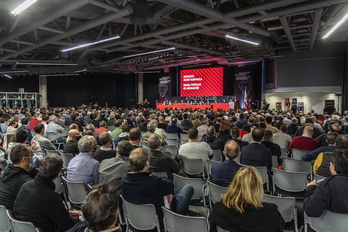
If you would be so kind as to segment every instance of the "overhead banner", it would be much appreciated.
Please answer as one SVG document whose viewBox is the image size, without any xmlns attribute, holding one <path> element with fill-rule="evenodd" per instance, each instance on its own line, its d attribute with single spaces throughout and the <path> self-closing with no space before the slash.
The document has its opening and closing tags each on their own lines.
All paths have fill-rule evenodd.
<svg viewBox="0 0 348 232">
<path fill-rule="evenodd" d="M 158 88 L 159 96 L 159 101 L 160 103 L 167 102 L 171 101 L 172 91 L 171 78 L 170 73 L 163 73 L 159 79 L 159 84 Z"/>
<path fill-rule="evenodd" d="M 234 76 L 235 80 L 234 91 L 236 97 L 235 101 L 235 105 L 240 105 L 240 108 L 245 109 L 249 109 L 252 107 L 251 104 L 255 99 L 254 98 L 254 68 L 252 67 L 235 67 L 234 70 Z"/>
</svg>

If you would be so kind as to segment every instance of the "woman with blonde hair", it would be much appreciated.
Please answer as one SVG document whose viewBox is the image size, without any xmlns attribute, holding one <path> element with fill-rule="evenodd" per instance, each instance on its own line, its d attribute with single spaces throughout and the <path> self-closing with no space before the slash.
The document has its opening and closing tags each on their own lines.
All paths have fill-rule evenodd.
<svg viewBox="0 0 348 232">
<path fill-rule="evenodd" d="M 242 168 L 238 171 L 228 189 L 227 193 L 222 196 L 222 201 L 215 204 L 213 209 L 209 217 L 210 225 L 210 232 L 217 232 L 217 226 L 228 231 L 235 232 L 278 232 L 283 231 L 284 221 L 275 204 L 261 202 L 264 194 L 262 181 L 259 171 L 254 167 L 247 166 Z"/>
</svg>

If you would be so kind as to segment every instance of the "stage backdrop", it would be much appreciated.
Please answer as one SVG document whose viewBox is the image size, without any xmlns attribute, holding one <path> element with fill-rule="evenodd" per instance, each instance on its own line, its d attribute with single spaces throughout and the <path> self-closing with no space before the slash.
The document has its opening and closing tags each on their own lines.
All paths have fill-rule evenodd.
<svg viewBox="0 0 348 232">
<path fill-rule="evenodd" d="M 242 108 L 246 108 L 246 106 L 249 102 L 249 99 L 254 101 L 255 83 L 254 85 L 255 73 L 254 66 L 250 66 L 246 67 L 235 67 L 234 70 L 235 83 L 234 86 L 234 94 L 239 101 L 241 109 Z"/>
<path fill-rule="evenodd" d="M 171 101 L 172 95 L 172 84 L 171 77 L 170 73 L 164 73 L 160 75 L 158 88 L 159 98 L 159 102 L 161 103 L 165 101 Z"/>
</svg>

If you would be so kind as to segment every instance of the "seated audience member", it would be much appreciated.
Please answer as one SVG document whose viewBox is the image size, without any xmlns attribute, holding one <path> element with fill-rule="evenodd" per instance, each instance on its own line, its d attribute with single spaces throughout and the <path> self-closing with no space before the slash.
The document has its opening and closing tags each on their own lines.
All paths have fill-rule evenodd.
<svg viewBox="0 0 348 232">
<path fill-rule="evenodd" d="M 310 136 L 315 139 L 316 138 L 322 134 L 321 130 L 319 129 L 317 128 L 319 127 L 314 127 L 313 120 L 312 118 L 306 118 L 305 121 L 304 126 L 298 128 L 295 135 L 297 136 L 301 136 L 302 135 L 304 130 L 306 126 L 310 126 L 314 129 L 311 130 L 313 130 L 313 134 Z"/>
<path fill-rule="evenodd" d="M 30 130 L 28 126 L 28 120 L 27 118 L 23 118 L 21 119 L 21 123 L 22 125 L 17 129 L 20 130 L 18 129 L 23 129 L 27 131 L 28 133 L 29 140 L 28 140 L 27 144 L 31 144 L 30 143 L 33 137 L 33 135 L 32 135 Z"/>
<path fill-rule="evenodd" d="M 265 118 L 266 126 L 266 130 L 270 130 L 273 134 L 278 133 L 278 129 L 275 127 L 271 125 L 272 121 L 272 116 L 266 116 Z"/>
<path fill-rule="evenodd" d="M 332 158 L 332 152 L 321 152 L 317 157 L 313 165 L 313 173 L 318 175 L 327 177 L 331 176 L 330 167 L 330 162 Z M 348 148 L 348 134 L 343 134 L 345 135 L 339 135 L 336 140 L 336 150 L 340 149 L 344 149 L 347 150 Z"/>
<path fill-rule="evenodd" d="M 19 220 L 31 222 L 37 227 L 41 228 L 44 232 L 61 231 L 65 231 L 74 226 L 75 222 L 71 215 L 76 216 L 76 212 L 72 212 L 69 214 L 64 205 L 60 196 L 55 191 L 55 185 L 53 181 L 58 176 L 61 171 L 63 162 L 61 156 L 54 154 L 49 154 L 43 159 L 41 167 L 40 166 L 38 175 L 32 180 L 26 182 L 21 188 L 14 203 L 13 212 L 14 216 Z"/>
<path fill-rule="evenodd" d="M 152 172 L 166 172 L 169 179 L 173 180 L 173 176 L 172 173 L 174 173 L 178 174 L 182 176 L 186 176 L 181 169 L 178 163 L 173 159 L 169 156 L 162 153 L 160 150 L 162 147 L 162 143 L 159 135 L 155 134 L 152 134 L 148 139 L 149 146 L 151 150 L 150 151 L 149 156 L 150 154 L 150 161 L 151 165 L 149 169 Z"/>
<path fill-rule="evenodd" d="M 197 127 L 198 133 L 198 135 L 200 138 L 207 133 L 207 130 L 210 122 L 208 118 L 207 117 L 203 117 L 202 120 L 202 125 L 201 125 Z"/>
<path fill-rule="evenodd" d="M 284 121 L 283 123 L 284 118 L 281 114 L 278 118 L 278 122 L 274 123 L 274 127 L 276 127 L 279 131 L 280 129 L 280 127 L 284 125 Z"/>
<path fill-rule="evenodd" d="M 280 128 L 278 133 L 273 134 L 273 141 L 274 143 L 279 145 L 281 149 L 282 148 L 286 148 L 287 149 L 292 140 L 291 136 L 287 134 L 287 132 L 288 130 L 286 125 L 282 125 Z"/>
<path fill-rule="evenodd" d="M 159 116 L 158 119 L 158 124 L 157 128 L 160 128 L 164 130 L 165 132 L 167 128 L 167 124 L 166 124 L 163 116 Z"/>
<path fill-rule="evenodd" d="M 234 127 L 230 130 L 230 134 L 233 140 L 237 143 L 238 143 L 238 144 L 240 148 L 245 146 L 249 144 L 248 142 L 244 141 L 241 140 L 240 133 L 240 129 L 236 127 Z"/>
<path fill-rule="evenodd" d="M 157 126 L 157 122 L 156 120 L 152 120 L 147 123 L 147 132 L 142 135 L 142 143 L 144 144 L 148 144 L 148 138 L 151 134 L 155 133 Z M 163 141 L 163 139 L 161 136 L 161 140 Z"/>
<path fill-rule="evenodd" d="M 241 121 L 237 121 L 235 125 L 236 125 L 236 127 L 240 129 L 240 134 L 242 135 L 240 135 L 242 138 L 247 134 L 249 133 L 243 129 L 242 130 L 243 124 Z"/>
<path fill-rule="evenodd" d="M 64 146 L 63 152 L 66 153 L 70 153 L 75 155 L 79 153 L 78 145 L 78 141 L 82 138 L 81 133 L 78 129 L 70 129 L 68 133 L 68 139 Z"/>
<path fill-rule="evenodd" d="M 278 232 L 283 231 L 284 221 L 275 204 L 262 202 L 264 192 L 263 189 L 262 178 L 256 168 L 252 167 L 241 167 L 233 179 L 231 184 L 228 189 L 226 194 L 222 195 L 222 201 L 216 203 L 209 217 L 210 227 L 210 232 L 217 232 L 217 226 L 218 226 L 227 231 L 235 231 L 252 232 L 256 231 L 269 232 Z"/>
<path fill-rule="evenodd" d="M 191 128 L 188 132 L 188 142 L 186 143 L 181 145 L 179 149 L 179 156 L 191 159 L 202 159 L 203 163 L 206 164 L 206 160 L 212 158 L 212 156 L 213 152 L 209 145 L 205 142 L 199 142 L 198 139 L 198 132 L 196 128 Z"/>
<path fill-rule="evenodd" d="M 109 130 L 105 121 L 101 121 L 100 123 L 100 127 L 95 130 L 95 135 L 99 135 L 104 132 L 109 132 Z"/>
<path fill-rule="evenodd" d="M 314 180 L 307 185 L 307 192 L 305 197 L 303 206 L 305 211 L 308 216 L 313 217 L 320 217 L 326 209 L 337 213 L 348 214 L 348 202 L 347 198 L 348 192 L 348 151 L 344 149 L 340 149 L 333 152 L 332 159 L 330 163 L 330 171 L 332 175 L 319 184 Z"/>
<path fill-rule="evenodd" d="M 56 140 L 60 143 L 65 143 L 66 141 L 66 137 L 63 137 L 62 134 L 64 132 L 64 128 L 57 124 L 57 120 L 58 118 L 54 115 L 49 116 L 50 122 L 47 126 L 47 130 L 46 133 L 50 133 L 54 134 L 54 140 Z"/>
<path fill-rule="evenodd" d="M 32 131 L 33 131 L 36 124 L 41 123 L 42 117 L 41 119 L 42 114 L 40 112 L 36 112 L 34 116 L 34 119 L 30 121 L 29 125 L 29 129 Z"/>
<path fill-rule="evenodd" d="M 108 232 L 122 232 L 116 224 L 118 209 L 119 199 L 119 195 L 113 187 L 104 184 L 94 186 L 90 193 L 86 197 L 82 205 L 82 212 L 84 221 L 79 222 L 72 228 L 66 231 L 69 232 Z"/>
<path fill-rule="evenodd" d="M 138 148 L 142 147 L 140 141 L 141 143 L 141 132 L 139 128 L 132 128 L 129 133 L 129 141 L 132 145 L 134 149 L 137 148 Z"/>
<path fill-rule="evenodd" d="M 248 119 L 248 120 L 247 124 L 242 127 L 242 129 L 248 133 L 252 132 L 251 131 L 251 129 L 250 129 L 253 125 L 255 122 L 253 115 L 252 117 L 251 115 Z"/>
<path fill-rule="evenodd" d="M 129 141 L 121 141 L 118 145 L 117 149 L 116 150 L 116 156 L 112 158 L 106 159 L 103 160 L 100 165 L 99 170 L 100 175 L 99 176 L 99 183 L 104 183 L 109 185 L 115 187 L 119 195 L 121 192 L 121 181 L 123 174 L 130 170 L 130 165 L 128 159 L 129 156 L 131 151 L 133 150 L 133 146 L 131 145 Z"/>
<path fill-rule="evenodd" d="M 127 124 L 126 124 L 122 126 L 122 132 L 117 138 L 114 142 L 115 147 L 117 147 L 118 143 L 121 141 L 129 141 L 129 132 L 131 129 L 132 128 L 131 125 Z"/>
<path fill-rule="evenodd" d="M 79 118 L 79 114 L 74 113 L 70 115 L 71 120 L 72 120 L 70 125 L 74 123 L 75 124 L 78 126 L 78 130 L 81 132 L 83 132 L 83 128 L 81 122 L 79 120 L 80 116 Z"/>
<path fill-rule="evenodd" d="M 316 138 L 315 138 L 321 145 L 322 146 L 329 146 L 329 144 L 327 142 L 327 135 L 331 133 L 336 132 L 337 134 L 341 134 L 342 132 L 342 128 L 338 123 L 334 121 L 335 122 L 330 123 L 329 127 L 327 128 L 329 128 L 329 132 L 327 134 L 323 134 Z"/>
<path fill-rule="evenodd" d="M 266 166 L 269 172 L 272 168 L 272 154 L 271 150 L 261 145 L 261 141 L 264 136 L 264 130 L 259 128 L 256 128 L 252 130 L 252 143 L 248 145 L 241 148 L 241 155 L 240 160 L 241 164 L 243 164 L 253 166 Z"/>
<path fill-rule="evenodd" d="M 91 113 L 90 115 L 91 121 L 90 123 L 94 125 L 95 128 L 99 128 L 100 124 L 99 119 L 99 117 L 97 113 Z"/>
<path fill-rule="evenodd" d="M 252 143 L 252 133 L 253 129 L 258 128 L 259 128 L 259 125 L 257 124 L 255 124 L 250 127 L 251 132 L 246 134 L 242 137 L 243 136 L 240 136 L 242 141 L 247 142 L 248 142 L 248 144 Z"/>
<path fill-rule="evenodd" d="M 99 179 L 99 174 L 98 170 L 100 163 L 96 160 L 92 158 L 96 150 L 97 144 L 95 138 L 92 136 L 83 136 L 78 142 L 78 146 L 80 153 L 77 155 L 69 162 L 67 170 L 67 179 L 74 182 L 82 182 L 86 185 L 94 185 L 98 183 Z"/>
<path fill-rule="evenodd" d="M 220 130 L 220 134 L 216 137 L 221 139 L 226 143 L 229 139 L 233 139 L 232 138 L 230 134 L 230 125 L 227 123 L 222 123 L 221 126 Z"/>
<path fill-rule="evenodd" d="M 223 153 L 225 157 L 225 161 L 221 163 L 214 164 L 211 168 L 212 178 L 212 182 L 218 185 L 226 187 L 230 184 L 238 170 L 239 170 L 241 166 L 235 162 L 235 158 L 240 155 L 240 147 L 237 142 L 233 141 L 235 140 L 229 140 L 225 145 Z"/>
<path fill-rule="evenodd" d="M 121 130 L 120 126 L 122 122 L 122 120 L 121 119 L 117 119 L 115 122 L 114 127 L 115 125 L 115 129 L 111 132 L 111 136 L 113 140 L 116 140 L 121 133 L 122 133 L 122 128 Z"/>
<path fill-rule="evenodd" d="M 135 204 L 154 204 L 156 211 L 161 223 L 161 228 L 163 225 L 162 219 L 163 217 L 163 213 L 161 208 L 164 204 L 164 197 L 167 196 L 168 203 L 170 203 L 173 211 L 179 214 L 187 215 L 189 202 L 193 194 L 193 187 L 189 185 L 186 185 L 179 190 L 174 194 L 174 186 L 173 181 L 168 178 L 163 177 L 153 176 L 148 172 L 150 166 L 148 150 L 141 148 L 137 148 L 131 152 L 129 157 L 130 167 L 130 172 L 124 174 L 122 180 L 122 194 L 125 200 Z"/>
<path fill-rule="evenodd" d="M 41 147 L 48 150 L 56 150 L 57 148 L 52 144 L 50 140 L 44 137 L 43 138 L 44 130 L 44 125 L 41 123 L 39 123 L 34 126 L 35 133 L 36 133 L 32 140 L 32 145 L 34 140 L 35 141 L 39 142 L 40 146 Z"/>
<path fill-rule="evenodd" d="M 198 127 L 202 125 L 202 123 L 200 119 L 200 114 L 196 114 L 195 117 L 196 118 L 192 120 L 193 127 L 197 128 Z"/>
<path fill-rule="evenodd" d="M 116 151 L 111 148 L 112 143 L 112 139 L 110 134 L 108 132 L 104 132 L 100 134 L 99 138 L 100 144 L 101 142 L 102 146 L 97 148 L 94 154 L 93 158 L 100 162 L 101 162 L 105 159 L 115 157 L 116 153 Z"/>
<path fill-rule="evenodd" d="M 292 147 L 293 148 L 301 150 L 314 150 L 320 147 L 320 146 L 319 142 L 312 138 L 313 132 L 313 127 L 309 126 L 306 126 L 303 131 L 303 134 L 304 135 L 293 138 L 293 139 L 288 148 L 288 151 L 291 151 Z"/>
<path fill-rule="evenodd" d="M 320 153 L 325 152 L 334 152 L 332 151 L 336 150 L 336 140 L 339 135 L 338 133 L 334 132 L 333 133 L 329 133 L 326 138 L 328 145 L 329 146 L 323 146 L 316 149 L 308 153 L 309 154 L 302 155 L 301 159 L 305 161 L 309 161 L 314 160 L 317 158 Z"/>
<path fill-rule="evenodd" d="M 292 136 L 295 136 L 296 132 L 298 128 L 298 123 L 299 123 L 297 118 L 292 118 L 291 122 L 292 123 L 288 125 L 288 134 Z"/>
<path fill-rule="evenodd" d="M 271 150 L 272 154 L 272 156 L 277 156 L 278 160 L 278 163 L 282 163 L 282 160 L 280 159 L 281 155 L 281 149 L 279 145 L 274 143 L 273 142 L 273 135 L 271 131 L 265 129 L 263 138 L 260 144 Z"/>
<path fill-rule="evenodd" d="M 107 122 L 107 126 L 114 126 L 116 120 L 115 115 L 114 113 L 111 113 L 108 121 Z"/>
<path fill-rule="evenodd" d="M 186 130 L 186 131 L 193 127 L 192 121 L 188 120 L 188 115 L 189 114 L 185 113 L 183 115 L 183 120 L 181 122 L 181 128 L 182 130 Z"/>
<path fill-rule="evenodd" d="M 24 183 L 32 179 L 28 172 L 34 155 L 31 148 L 26 146 L 22 144 L 19 144 L 13 148 L 11 153 L 10 158 L 13 164 L 9 164 L 5 170 L 1 173 L 0 180 L 0 205 L 4 205 L 8 209 L 12 210 L 14 202 L 21 187 Z"/>
<path fill-rule="evenodd" d="M 224 142 L 222 139 L 216 137 L 216 133 L 215 128 L 214 126 L 209 126 L 207 129 L 205 136 L 204 134 L 201 141 L 208 143 L 212 150 L 223 150 L 224 148 L 225 143 Z"/>
<path fill-rule="evenodd" d="M 179 137 L 181 132 L 182 134 L 183 132 L 181 128 L 177 126 L 177 118 L 174 118 L 174 116 L 171 120 L 171 124 L 169 125 L 168 123 L 166 131 L 168 133 L 177 133 Z"/>
</svg>

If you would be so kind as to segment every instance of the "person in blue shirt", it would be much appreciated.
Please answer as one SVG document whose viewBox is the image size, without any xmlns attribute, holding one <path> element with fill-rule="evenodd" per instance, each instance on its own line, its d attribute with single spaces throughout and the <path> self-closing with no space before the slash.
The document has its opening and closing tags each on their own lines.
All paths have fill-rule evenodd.
<svg viewBox="0 0 348 232">
<path fill-rule="evenodd" d="M 301 159 L 305 161 L 309 161 L 314 160 L 317 158 L 320 153 L 327 152 L 334 152 L 332 151 L 336 150 L 336 138 L 340 135 L 336 132 L 334 132 L 327 134 L 326 139 L 326 140 L 329 145 L 330 146 L 323 146 L 316 149 L 307 154 L 301 156 Z"/>
</svg>

